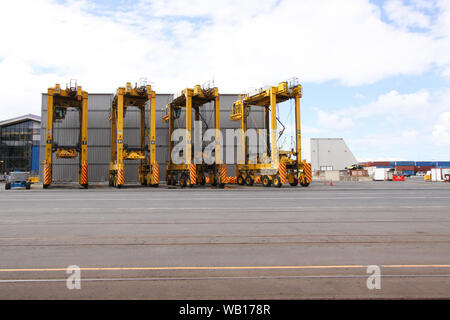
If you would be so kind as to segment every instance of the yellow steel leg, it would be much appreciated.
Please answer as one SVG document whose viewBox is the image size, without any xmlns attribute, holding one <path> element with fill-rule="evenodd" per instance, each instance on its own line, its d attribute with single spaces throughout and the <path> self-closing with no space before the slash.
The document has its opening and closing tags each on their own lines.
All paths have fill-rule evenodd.
<svg viewBox="0 0 450 320">
<path fill-rule="evenodd" d="M 80 111 L 81 113 L 81 144 L 80 163 L 80 167 L 79 182 L 83 187 L 88 188 L 88 162 L 87 157 L 88 121 L 88 94 L 84 92 L 82 99 L 82 106 Z"/>
<path fill-rule="evenodd" d="M 218 94 L 217 92 L 214 103 L 215 111 L 215 129 L 216 133 L 215 138 L 215 161 L 216 165 L 218 165 L 222 164 L 221 149 L 220 143 L 221 139 L 220 120 L 220 99 Z"/>
<path fill-rule="evenodd" d="M 241 140 L 242 160 L 241 158 L 242 164 L 246 164 L 247 162 L 247 140 L 246 136 L 247 126 L 247 107 L 244 103 L 242 107 L 243 114 L 241 120 Z"/>
<path fill-rule="evenodd" d="M 44 172 L 44 179 L 43 185 L 46 189 L 52 182 L 52 163 L 53 131 L 53 116 L 54 110 L 53 103 L 54 95 L 54 89 L 49 87 L 48 91 L 47 102 L 47 112 L 46 135 L 46 147 L 45 151 Z"/>
<path fill-rule="evenodd" d="M 269 151 L 270 141 L 270 114 L 269 109 L 266 105 L 264 108 L 264 128 L 266 131 L 265 135 L 266 133 L 265 141 L 266 145 L 264 147 L 269 156 L 270 154 L 270 149 Z"/>
<path fill-rule="evenodd" d="M 145 131 L 145 107 L 141 107 L 139 108 L 140 110 L 140 148 L 143 150 L 145 147 L 145 140 L 146 136 Z"/>
<path fill-rule="evenodd" d="M 145 127 L 145 106 L 141 106 L 139 107 L 140 115 L 140 145 L 141 151 L 145 149 L 146 128 Z M 147 159 L 141 159 L 140 162 L 138 169 L 139 182 L 144 185 L 147 185 L 148 181 L 148 173 Z"/>
<path fill-rule="evenodd" d="M 49 87 L 47 98 L 47 130 L 45 136 L 45 149 L 44 172 L 44 188 L 47 188 L 52 182 L 52 171 L 53 135 L 53 99 L 54 89 Z"/>
<path fill-rule="evenodd" d="M 152 170 L 152 179 L 151 184 L 155 186 L 159 185 L 159 166 L 157 162 L 156 155 L 156 109 L 155 92 L 152 92 L 150 99 L 150 156 L 150 163 Z M 170 136 L 169 139 L 170 141 Z"/>
<path fill-rule="evenodd" d="M 296 145 L 297 161 L 298 166 L 302 163 L 301 158 L 301 123 L 300 118 L 301 120 L 300 107 L 300 96 L 296 94 L 295 99 L 295 116 L 296 122 L 295 120 L 296 126 Z"/>
<path fill-rule="evenodd" d="M 118 188 L 124 184 L 124 175 L 123 152 L 123 122 L 124 100 L 124 88 L 119 88 L 118 100 L 117 109 L 117 145 L 116 149 L 117 151 L 116 155 L 117 173 L 117 182 L 116 184 Z"/>
<path fill-rule="evenodd" d="M 110 186 L 114 186 L 115 173 L 114 173 L 117 156 L 116 157 L 117 151 L 117 110 L 116 106 L 113 105 L 111 109 L 111 158 L 109 172 L 109 182 Z"/>
<path fill-rule="evenodd" d="M 191 164 L 192 156 L 192 90 L 188 89 L 185 90 L 186 98 L 186 145 L 185 164 Z"/>
<path fill-rule="evenodd" d="M 270 134 L 271 140 L 271 154 L 272 164 L 274 169 L 278 169 L 279 158 L 278 154 L 277 135 L 277 129 L 276 100 L 277 88 L 275 87 L 271 87 L 270 91 L 270 95 L 271 121 L 271 130 Z"/>
<path fill-rule="evenodd" d="M 168 164 L 169 166 L 172 165 L 172 155 L 171 157 L 173 146 L 172 136 L 174 129 L 174 118 L 173 120 L 174 111 L 172 106 L 169 106 L 169 157 Z"/>
</svg>

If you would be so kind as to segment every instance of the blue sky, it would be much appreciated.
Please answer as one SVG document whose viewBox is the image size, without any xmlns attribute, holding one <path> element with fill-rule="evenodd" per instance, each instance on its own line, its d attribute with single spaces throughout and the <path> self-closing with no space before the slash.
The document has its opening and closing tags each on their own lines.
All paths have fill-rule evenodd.
<svg viewBox="0 0 450 320">
<path fill-rule="evenodd" d="M 298 77 L 303 86 L 302 111 L 303 137 L 343 137 L 358 160 L 449 160 L 450 153 L 450 0 L 392 0 L 380 1 L 358 0 L 319 0 L 315 1 L 285 0 L 207 1 L 203 0 L 75 1 L 30 0 L 19 3 L 15 1 L 6 2 L 0 16 L 0 35 L 2 39 L 0 50 L 0 119 L 27 113 L 40 113 L 40 93 L 56 82 L 64 84 L 73 77 L 90 92 L 111 92 L 128 81 L 136 82 L 142 76 L 153 82 L 156 92 L 171 93 L 213 79 L 222 93 L 236 93 L 274 84 L 292 77 Z M 289 104 L 284 104 L 282 118 L 289 125 Z M 287 141 L 292 130 L 286 130 Z"/>
</svg>

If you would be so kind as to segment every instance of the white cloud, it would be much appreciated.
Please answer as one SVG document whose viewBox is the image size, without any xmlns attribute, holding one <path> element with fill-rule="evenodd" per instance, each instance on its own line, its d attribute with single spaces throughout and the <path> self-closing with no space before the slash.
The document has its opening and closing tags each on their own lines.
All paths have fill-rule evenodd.
<svg viewBox="0 0 450 320">
<path fill-rule="evenodd" d="M 410 154 L 410 159 L 424 160 L 431 159 L 444 159 L 448 157 L 448 152 L 440 146 L 450 146 L 450 89 L 427 90 L 404 94 L 394 91 L 379 95 L 375 100 L 360 107 L 343 108 L 332 113 L 317 109 L 318 115 L 322 116 L 322 123 L 330 122 L 339 123 L 340 119 L 348 118 L 355 125 L 344 130 L 337 125 L 332 132 L 343 137 L 348 137 L 347 142 L 355 154 L 362 158 L 373 159 L 389 159 L 394 157 L 398 160 L 406 154 Z"/>
<path fill-rule="evenodd" d="M 394 90 L 384 94 L 379 95 L 377 99 L 364 105 L 357 107 L 350 107 L 341 109 L 333 112 L 329 112 L 316 108 L 318 118 L 317 123 L 320 127 L 339 130 L 348 129 L 354 127 L 356 123 L 361 123 L 362 119 L 367 119 L 372 122 L 371 118 L 378 116 L 383 116 L 385 121 L 396 123 L 403 122 L 405 119 L 414 120 L 420 119 L 431 112 L 429 110 L 437 105 L 431 101 L 431 96 L 429 92 L 425 90 L 407 94 L 402 94 Z M 410 135 L 414 131 L 405 131 Z M 442 104 L 440 100 L 438 104 Z"/>
<path fill-rule="evenodd" d="M 416 118 L 418 115 L 428 111 L 431 106 L 430 98 L 430 94 L 427 90 L 422 90 L 414 93 L 402 94 L 395 90 L 393 90 L 385 94 L 381 94 L 377 99 L 377 100 L 357 108 L 351 108 L 346 111 L 340 112 L 344 114 L 352 115 L 356 118 L 365 118 L 377 115 L 384 115 L 399 116 L 403 118 Z"/>
<path fill-rule="evenodd" d="M 47 0 L 3 1 L 0 16 L 0 57 L 5 59 L 0 64 L 0 78 L 2 118 L 20 114 L 26 109 L 40 109 L 39 94 L 56 82 L 64 83 L 71 78 L 77 78 L 80 84 L 90 92 L 113 92 L 118 86 L 143 76 L 154 82 L 157 92 L 170 92 L 214 78 L 221 92 L 236 92 L 248 87 L 272 84 L 293 76 L 299 76 L 302 82 L 318 82 L 337 80 L 346 85 L 368 84 L 395 75 L 418 75 L 436 64 L 443 70 L 450 67 L 449 15 L 450 7 L 446 8 L 446 2 L 438 2 L 441 11 L 436 23 L 429 27 L 434 31 L 427 33 L 416 33 L 384 23 L 380 17 L 380 8 L 367 0 L 351 1 L 320 0 L 316 1 L 283 0 L 245 1 L 144 1 L 123 5 L 116 11 L 103 11 L 101 16 L 88 13 L 87 9 L 99 12 L 102 6 L 86 1 L 71 1 L 64 5 Z M 344 127 L 350 125 L 349 120 L 331 119 L 328 120 Z M 5 90 L 11 87 L 11 78 L 18 81 L 13 85 L 22 89 Z M 19 66 L 17 72 L 11 68 L 12 61 Z M 17 96 L 25 88 L 28 93 Z"/>
<path fill-rule="evenodd" d="M 439 117 L 438 123 L 434 126 L 432 134 L 435 143 L 440 146 L 445 146 L 450 145 L 450 112 L 443 112 Z"/>
</svg>

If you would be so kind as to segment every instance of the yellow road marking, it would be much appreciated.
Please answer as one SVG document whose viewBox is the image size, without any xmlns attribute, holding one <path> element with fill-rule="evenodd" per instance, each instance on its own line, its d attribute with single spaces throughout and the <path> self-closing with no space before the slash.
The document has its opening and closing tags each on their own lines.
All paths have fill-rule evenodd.
<svg viewBox="0 0 450 320">
<path fill-rule="evenodd" d="M 276 270 L 283 269 L 334 269 L 359 268 L 366 268 L 370 265 L 318 265 L 314 266 L 309 266 L 215 266 L 203 266 L 205 267 L 197 266 L 173 267 L 83 267 L 79 269 L 82 271 L 148 271 L 171 270 L 268 270 L 272 269 Z M 41 272 L 62 271 L 66 271 L 68 268 L 24 268 L 22 269 L 0 269 L 0 272 Z M 450 265 L 380 265 L 380 267 L 387 268 L 450 268 Z"/>
</svg>

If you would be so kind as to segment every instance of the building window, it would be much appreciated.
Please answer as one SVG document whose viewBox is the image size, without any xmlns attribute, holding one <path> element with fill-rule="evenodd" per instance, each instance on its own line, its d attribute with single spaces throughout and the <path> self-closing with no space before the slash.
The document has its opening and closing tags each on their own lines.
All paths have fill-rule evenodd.
<svg viewBox="0 0 450 320">
<path fill-rule="evenodd" d="M 0 127 L 0 170 L 2 174 L 5 173 L 16 170 L 21 171 L 31 171 L 32 151 L 32 121 L 26 121 L 7 126 Z"/>
</svg>

